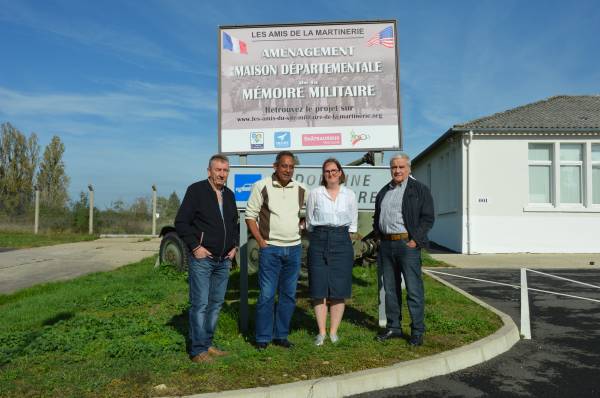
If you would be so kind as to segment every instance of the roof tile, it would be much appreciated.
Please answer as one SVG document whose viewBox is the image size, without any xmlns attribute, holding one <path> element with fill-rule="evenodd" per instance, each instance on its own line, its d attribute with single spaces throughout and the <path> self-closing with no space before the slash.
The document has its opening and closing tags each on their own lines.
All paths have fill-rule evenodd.
<svg viewBox="0 0 600 398">
<path fill-rule="evenodd" d="M 600 95 L 593 95 L 571 96 L 561 95 L 563 96 L 555 96 L 539 101 L 464 123 L 455 125 L 454 129 L 460 130 L 465 129 L 495 129 L 499 130 L 508 129 L 542 129 L 577 130 L 600 129 Z"/>
</svg>

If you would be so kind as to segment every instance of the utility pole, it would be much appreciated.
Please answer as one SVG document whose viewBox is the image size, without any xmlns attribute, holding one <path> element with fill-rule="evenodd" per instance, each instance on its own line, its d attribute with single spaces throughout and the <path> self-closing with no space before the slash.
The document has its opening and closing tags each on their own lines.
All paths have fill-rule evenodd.
<svg viewBox="0 0 600 398">
<path fill-rule="evenodd" d="M 90 183 L 88 186 L 89 192 L 89 229 L 88 233 L 91 235 L 93 234 L 93 219 L 94 199 L 94 191 L 93 187 Z"/>
<path fill-rule="evenodd" d="M 34 230 L 34 234 L 38 234 L 39 228 L 39 204 L 40 194 L 39 187 L 37 184 L 35 187 L 35 213 Z"/>
<path fill-rule="evenodd" d="M 154 183 L 152 186 L 153 195 L 152 198 L 152 235 L 155 236 L 156 234 L 156 222 L 157 202 L 157 191 L 156 186 Z"/>
</svg>

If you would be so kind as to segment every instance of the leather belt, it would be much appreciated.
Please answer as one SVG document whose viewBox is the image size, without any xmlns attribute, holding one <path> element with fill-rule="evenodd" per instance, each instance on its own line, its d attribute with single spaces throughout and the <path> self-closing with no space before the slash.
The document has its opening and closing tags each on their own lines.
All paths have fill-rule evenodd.
<svg viewBox="0 0 600 398">
<path fill-rule="evenodd" d="M 409 234 L 407 233 L 400 233 L 396 234 L 383 234 L 380 239 L 387 240 L 395 241 L 400 240 L 409 240 Z"/>
</svg>

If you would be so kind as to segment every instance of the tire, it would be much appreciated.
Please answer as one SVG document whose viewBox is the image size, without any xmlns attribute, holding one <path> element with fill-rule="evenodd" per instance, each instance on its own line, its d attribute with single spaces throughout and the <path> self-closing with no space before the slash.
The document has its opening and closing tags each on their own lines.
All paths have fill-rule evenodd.
<svg viewBox="0 0 600 398">
<path fill-rule="evenodd" d="M 185 244 L 179 237 L 176 232 L 167 232 L 162 239 L 160 244 L 159 257 L 161 264 L 168 264 L 173 266 L 180 272 L 187 272 L 189 264 L 188 252 Z"/>
</svg>

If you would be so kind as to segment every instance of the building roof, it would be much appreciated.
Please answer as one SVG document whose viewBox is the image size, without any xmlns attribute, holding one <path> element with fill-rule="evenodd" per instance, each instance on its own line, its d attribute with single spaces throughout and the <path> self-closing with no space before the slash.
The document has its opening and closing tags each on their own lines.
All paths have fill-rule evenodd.
<svg viewBox="0 0 600 398">
<path fill-rule="evenodd" d="M 456 124 L 420 153 L 414 157 L 413 162 L 417 162 L 439 145 L 455 134 L 471 131 L 481 134 L 491 133 L 496 134 L 534 133 L 571 132 L 576 133 L 591 132 L 600 133 L 600 95 L 588 95 L 572 96 L 562 95 L 549 98 L 460 124 Z"/>
<path fill-rule="evenodd" d="M 454 126 L 453 130 L 467 130 L 492 129 L 497 131 L 518 129 L 523 130 L 549 130 L 572 131 L 600 129 L 600 95 L 564 96 L 554 96 L 540 101 L 515 108 Z"/>
</svg>

